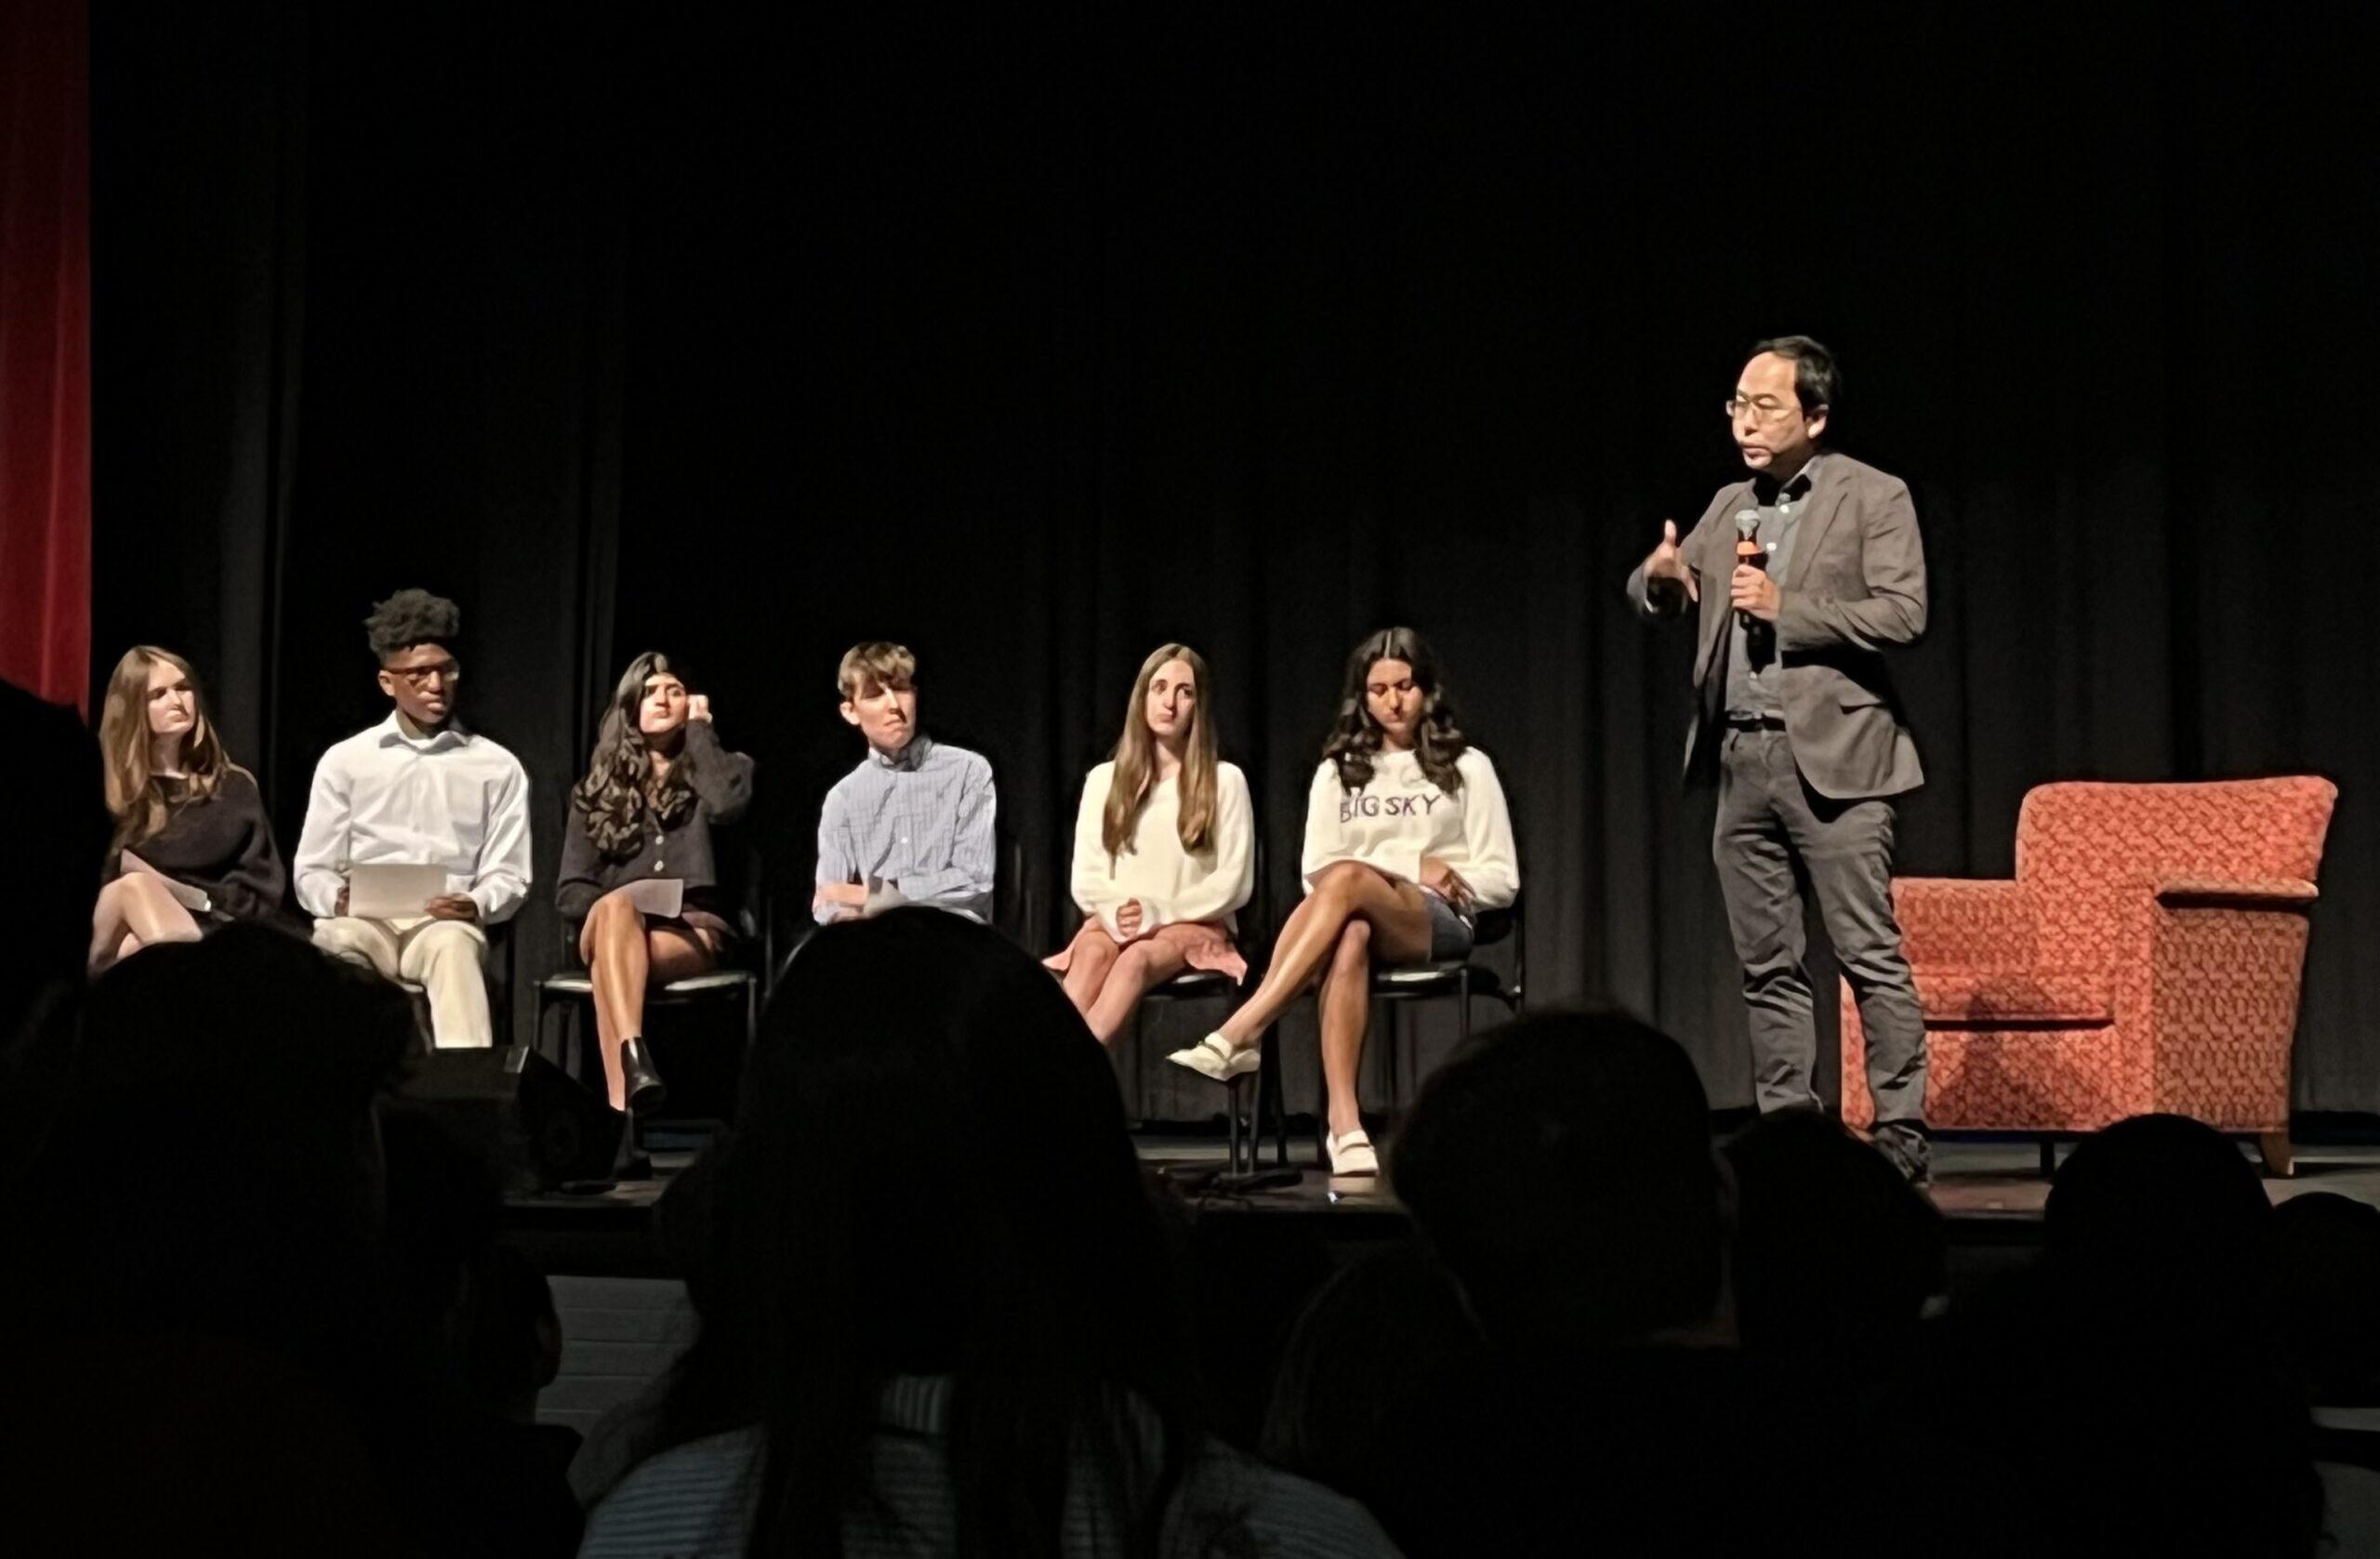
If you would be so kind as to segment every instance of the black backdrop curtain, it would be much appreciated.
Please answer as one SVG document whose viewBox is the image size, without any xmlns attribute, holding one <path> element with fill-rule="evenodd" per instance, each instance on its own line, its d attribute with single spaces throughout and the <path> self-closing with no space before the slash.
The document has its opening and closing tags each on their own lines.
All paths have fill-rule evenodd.
<svg viewBox="0 0 2380 1559">
<path fill-rule="evenodd" d="M 1933 781 L 1904 811 L 1905 872 L 2004 875 L 2021 794 L 2043 780 L 2322 772 L 2344 786 L 2318 911 L 2296 1080 L 2304 1108 L 2380 1109 L 2380 968 L 2357 955 L 2380 920 L 2380 842 L 2361 797 L 2380 772 L 2363 569 L 2376 188 L 2356 77 L 2375 41 L 2360 13 L 1905 10 L 1894 20 L 1795 16 L 1783 38 L 1736 9 L 1673 7 L 1546 33 L 1253 11 L 1002 30 L 856 21 L 628 21 L 579 7 L 513 7 L 458 31 L 407 32 L 296 7 L 94 17 L 98 663 L 143 638 L 192 650 L 292 840 L 314 753 L 377 713 L 357 622 L 373 598 L 412 582 L 454 593 L 468 610 L 470 710 L 538 779 L 538 870 L 549 882 L 565 786 L 614 671 L 647 645 L 691 657 L 717 694 L 722 732 L 763 761 L 766 841 L 777 875 L 806 879 L 816 799 L 857 749 L 833 711 L 833 661 L 856 638 L 901 637 L 919 652 L 929 728 L 987 752 L 1052 945 L 1076 788 L 1115 734 L 1139 657 L 1179 636 L 1213 662 L 1224 746 L 1254 781 L 1276 904 L 1292 892 L 1300 806 L 1346 646 L 1385 621 L 1411 621 L 1438 643 L 1470 729 L 1517 794 L 1535 996 L 1619 999 L 1682 1036 L 1721 1104 L 1749 1097 L 1741 1023 L 1708 852 L 1709 801 L 1678 791 L 1687 646 L 1632 620 L 1618 586 L 1668 515 L 1688 520 L 1732 469 L 1717 407 L 1753 337 L 1808 330 L 1846 360 L 1838 443 L 1912 482 L 1934 569 L 1934 632 L 1898 667 Z M 528 970 L 551 960 L 543 914 L 522 935 Z"/>
</svg>

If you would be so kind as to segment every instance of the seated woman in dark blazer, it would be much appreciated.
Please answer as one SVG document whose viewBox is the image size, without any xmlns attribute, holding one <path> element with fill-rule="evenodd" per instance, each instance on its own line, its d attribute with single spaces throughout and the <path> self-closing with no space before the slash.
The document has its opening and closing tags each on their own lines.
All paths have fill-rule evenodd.
<svg viewBox="0 0 2380 1559">
<path fill-rule="evenodd" d="M 94 974 L 142 946 L 167 941 L 192 941 L 236 919 L 281 920 L 287 877 L 253 776 L 229 760 L 205 711 L 189 662 L 161 648 L 137 645 L 118 662 L 104 695 L 100 724 L 107 802 L 114 822 L 113 840 L 95 909 L 88 965 Z"/>
<path fill-rule="evenodd" d="M 557 908 L 567 920 L 582 921 L 577 948 L 589 971 L 609 1101 L 615 1108 L 651 1111 L 665 1101 L 665 1090 L 641 1040 L 644 995 L 650 979 L 668 983 L 715 970 L 736 930 L 720 884 L 713 828 L 740 821 L 750 801 L 754 761 L 720 745 L 707 696 L 692 693 L 666 655 L 648 652 L 633 660 L 618 683 L 601 726 L 588 773 L 574 787 L 557 887 Z M 646 914 L 632 898 L 633 884 L 673 881 L 681 885 L 681 906 L 674 918 Z"/>
</svg>

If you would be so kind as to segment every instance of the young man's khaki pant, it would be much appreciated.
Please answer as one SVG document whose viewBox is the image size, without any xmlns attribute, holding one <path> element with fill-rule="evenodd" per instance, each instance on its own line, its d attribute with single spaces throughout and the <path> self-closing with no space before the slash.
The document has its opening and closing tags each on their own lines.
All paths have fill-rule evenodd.
<svg viewBox="0 0 2380 1559">
<path fill-rule="evenodd" d="M 431 1013 L 434 1044 L 439 1048 L 483 1048 L 492 1045 L 492 1023 L 483 970 L 486 938 L 480 927 L 469 921 L 423 918 L 386 920 L 339 917 L 316 920 L 312 932 L 315 945 L 332 953 L 372 967 L 385 977 L 416 983 L 424 988 Z"/>
</svg>

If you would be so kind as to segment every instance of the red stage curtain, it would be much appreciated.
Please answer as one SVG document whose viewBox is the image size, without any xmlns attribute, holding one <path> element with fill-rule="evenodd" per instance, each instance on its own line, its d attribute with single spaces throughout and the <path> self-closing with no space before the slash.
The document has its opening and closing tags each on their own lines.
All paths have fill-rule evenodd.
<svg viewBox="0 0 2380 1559">
<path fill-rule="evenodd" d="M 85 0 L 8 0 L 0 6 L 0 676 L 53 701 L 85 706 L 88 691 L 91 483 L 89 364 L 87 35 Z"/>
</svg>

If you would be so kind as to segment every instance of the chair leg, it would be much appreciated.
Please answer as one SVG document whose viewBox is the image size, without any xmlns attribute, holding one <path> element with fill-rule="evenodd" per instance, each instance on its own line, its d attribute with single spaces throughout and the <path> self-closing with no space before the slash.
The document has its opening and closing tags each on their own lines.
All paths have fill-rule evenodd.
<svg viewBox="0 0 2380 1559">
<path fill-rule="evenodd" d="M 2260 1155 L 2267 1173 L 2276 1178 L 2293 1178 L 2294 1171 L 2294 1153 L 2288 1131 L 2284 1130 L 2259 1133 L 2257 1139 Z"/>
<path fill-rule="evenodd" d="M 1317 1072 L 1314 1133 L 1317 1163 L 1328 1171 L 1329 1153 L 1328 1078 L 1320 1064 L 1320 1054 L 1317 1047 Z M 1357 1066 L 1360 1072 L 1360 1056 Z"/>
<path fill-rule="evenodd" d="M 1262 1060 L 1259 1074 L 1260 1106 L 1269 1100 L 1272 1113 L 1272 1130 L 1275 1141 L 1276 1168 L 1287 1169 L 1290 1163 L 1287 1128 L 1286 1094 L 1278 1048 L 1269 1045 Z"/>
<path fill-rule="evenodd" d="M 575 1076 L 584 1078 L 592 1071 L 600 1087 L 602 1075 L 602 1064 L 598 1050 L 600 1039 L 594 1029 L 591 1000 L 585 1003 L 573 1001 L 570 1011 L 569 1025 L 571 1044 L 571 1063 Z"/>
<path fill-rule="evenodd" d="M 1242 1106 L 1245 1077 L 1233 1077 L 1226 1086 L 1227 1140 L 1228 1170 L 1235 1175 L 1242 1172 L 1242 1148 L 1243 1144 Z M 1249 1145 L 1248 1167 L 1252 1171 L 1254 1157 L 1253 1145 L 1251 1142 Z"/>
</svg>

